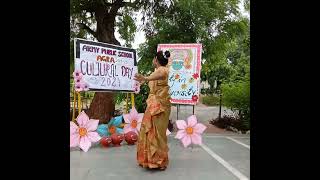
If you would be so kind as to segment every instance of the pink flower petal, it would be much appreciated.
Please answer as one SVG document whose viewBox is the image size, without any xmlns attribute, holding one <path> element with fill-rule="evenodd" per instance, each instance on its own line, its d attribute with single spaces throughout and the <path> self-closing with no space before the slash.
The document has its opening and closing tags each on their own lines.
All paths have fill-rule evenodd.
<svg viewBox="0 0 320 180">
<path fill-rule="evenodd" d="M 86 136 L 84 136 L 80 138 L 80 143 L 79 147 L 85 152 L 87 152 L 90 147 L 91 147 L 91 143 L 88 137 Z"/>
<path fill-rule="evenodd" d="M 178 131 L 175 137 L 177 139 L 181 139 L 187 135 L 185 130 L 178 130 Z"/>
<path fill-rule="evenodd" d="M 186 147 L 191 144 L 191 137 L 189 135 L 185 135 L 187 136 L 184 136 L 181 140 L 184 146 L 185 147 Z"/>
<path fill-rule="evenodd" d="M 138 86 L 134 88 L 135 94 L 139 94 L 140 90 L 140 86 Z"/>
<path fill-rule="evenodd" d="M 83 75 L 81 72 L 82 71 L 77 70 L 73 72 L 73 77 L 76 79 L 81 79 Z"/>
<path fill-rule="evenodd" d="M 70 147 L 75 147 L 79 146 L 80 137 L 78 133 L 74 133 L 76 134 L 71 134 L 70 137 Z"/>
<path fill-rule="evenodd" d="M 191 140 L 193 144 L 199 144 L 197 145 L 202 144 L 202 138 L 199 134 L 195 133 L 194 132 L 191 136 Z"/>
<path fill-rule="evenodd" d="M 129 133 L 127 132 L 133 131 L 133 130 L 130 124 L 127 124 L 125 125 L 123 131 L 124 129 L 124 133 Z"/>
<path fill-rule="evenodd" d="M 137 131 L 140 131 L 141 127 L 141 123 L 137 123 L 137 128 L 136 126 Z"/>
<path fill-rule="evenodd" d="M 87 136 L 91 142 L 98 142 L 101 138 L 97 132 L 88 132 Z"/>
<path fill-rule="evenodd" d="M 90 119 L 85 126 L 85 127 L 87 130 L 88 131 L 95 131 L 97 129 L 99 122 L 99 120 L 91 119 Z"/>
<path fill-rule="evenodd" d="M 80 84 L 80 85 L 83 91 L 88 91 L 89 89 L 89 87 L 87 83 L 83 82 Z"/>
<path fill-rule="evenodd" d="M 134 107 L 130 110 L 130 116 L 131 120 L 136 119 L 134 120 L 138 120 L 138 113 Z"/>
<path fill-rule="evenodd" d="M 187 121 L 188 123 L 188 127 L 192 127 L 196 125 L 197 123 L 197 119 L 195 115 L 190 115 L 192 116 L 188 117 Z"/>
<path fill-rule="evenodd" d="M 138 136 L 139 132 L 136 128 L 132 130 L 134 131 L 132 132 L 135 132 Z"/>
<path fill-rule="evenodd" d="M 123 116 L 125 123 L 130 124 L 131 123 L 130 114 L 123 114 Z"/>
<path fill-rule="evenodd" d="M 80 84 L 75 84 L 75 90 L 78 92 L 84 91 L 83 90 Z"/>
<path fill-rule="evenodd" d="M 194 127 L 194 131 L 199 134 L 202 134 L 205 130 L 207 127 L 201 123 L 197 123 Z"/>
<path fill-rule="evenodd" d="M 187 125 L 185 121 L 183 120 L 176 120 L 176 124 L 178 129 L 186 129 Z"/>
<path fill-rule="evenodd" d="M 135 94 L 138 94 L 140 91 L 140 83 L 139 82 L 135 82 L 133 87 L 134 87 Z"/>
<path fill-rule="evenodd" d="M 140 113 L 139 112 L 137 121 L 138 123 L 142 122 L 144 115 L 144 113 Z"/>
<path fill-rule="evenodd" d="M 70 135 L 76 133 L 78 129 L 78 127 L 74 122 L 70 121 Z"/>
<path fill-rule="evenodd" d="M 85 112 L 83 111 L 78 115 L 77 120 L 77 121 L 79 125 L 79 127 L 85 127 L 88 122 L 89 122 L 89 118 Z"/>
</svg>

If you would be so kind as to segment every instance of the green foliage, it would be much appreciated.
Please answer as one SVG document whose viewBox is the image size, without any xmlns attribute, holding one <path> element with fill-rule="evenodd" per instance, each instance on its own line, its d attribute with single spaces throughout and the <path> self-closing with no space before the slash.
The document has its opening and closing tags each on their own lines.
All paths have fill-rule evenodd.
<svg viewBox="0 0 320 180">
<path fill-rule="evenodd" d="M 244 0 L 244 8 L 246 11 L 250 11 L 250 0 Z"/>
<path fill-rule="evenodd" d="M 211 95 L 203 96 L 202 99 L 202 103 L 208 106 L 215 106 L 219 105 L 219 101 L 220 99 L 218 95 L 214 94 L 209 94 Z"/>
<path fill-rule="evenodd" d="M 146 100 L 147 100 L 149 92 L 149 88 L 147 84 L 143 84 L 140 88 L 140 91 L 139 95 L 135 95 L 135 105 L 138 112 L 143 113 L 144 113 L 147 106 Z"/>
<path fill-rule="evenodd" d="M 158 1 L 136 0 L 129 3 L 118 10 L 119 14 L 116 25 L 121 38 L 125 40 L 125 46 L 130 47 L 134 39 L 134 34 L 138 28 L 142 28 L 146 34 L 146 42 L 141 44 L 137 52 L 139 57 L 138 66 L 139 72 L 144 75 L 148 75 L 153 71 L 152 60 L 154 58 L 158 44 L 163 43 L 201 43 L 203 47 L 201 77 L 202 81 L 208 81 L 212 88 L 217 80 L 222 81 L 223 91 L 223 101 L 231 107 L 241 111 L 241 116 L 246 118 L 244 114 L 247 107 L 246 103 L 249 99 L 245 100 L 245 96 L 239 92 L 241 89 L 246 90 L 250 85 L 250 38 L 249 34 L 250 20 L 240 14 L 238 5 L 241 0 L 222 0 L 210 1 L 182 0 Z M 74 37 L 89 38 L 94 38 L 88 32 L 80 28 L 77 24 L 82 23 L 94 30 L 96 26 L 95 14 L 94 7 L 108 7 L 107 2 L 111 3 L 111 1 L 96 0 L 71 0 L 70 35 L 70 42 Z M 146 105 L 145 101 L 148 95 L 148 87 L 143 85 L 139 94 L 135 95 L 136 99 L 136 107 L 139 112 L 143 112 Z M 135 21 L 141 19 L 134 19 L 133 14 L 139 10 L 143 8 L 142 27 L 137 27 Z M 118 93 L 115 99 L 118 104 L 126 98 L 125 93 Z M 250 0 L 244 0 L 244 6 L 246 11 L 250 11 Z M 70 45 L 70 59 L 73 60 L 73 42 Z M 73 62 L 69 65 L 73 73 Z M 112 1 L 112 2 L 123 3 L 121 0 Z M 206 92 L 216 92 L 211 89 Z M 242 104 L 244 109 L 241 109 Z"/>
<path fill-rule="evenodd" d="M 132 42 L 134 39 L 134 35 L 137 29 L 135 22 L 137 20 L 133 18 L 134 11 L 138 13 L 139 9 L 143 9 L 143 16 L 141 20 L 145 22 L 152 20 L 154 15 L 166 10 L 166 1 L 132 0 L 134 1 L 115 0 L 111 1 L 99 0 L 71 0 L 70 3 L 70 60 L 71 58 L 70 69 L 72 73 L 74 68 L 74 63 L 73 40 L 75 37 L 94 40 L 99 37 L 100 41 L 106 35 L 110 36 L 110 33 L 113 33 L 113 30 L 117 28 L 121 38 L 125 40 L 125 46 L 130 47 Z M 146 88 L 142 85 L 140 94 L 146 94 L 141 96 L 136 96 L 136 105 L 138 110 L 141 111 L 145 108 L 145 100 L 147 96 Z M 115 100 L 117 104 L 121 102 L 126 98 L 125 93 L 117 93 Z M 99 34 L 97 28 L 98 23 L 108 31 L 103 31 L 99 27 Z M 114 24 L 113 18 L 118 21 Z M 101 36 L 101 34 L 106 32 L 108 33 Z M 143 25 L 147 25 L 147 23 Z"/>
<path fill-rule="evenodd" d="M 241 121 L 249 128 L 250 126 L 250 83 L 248 79 L 244 81 L 233 82 L 235 83 L 230 83 L 222 85 L 223 100 L 222 98 L 222 100 L 224 105 L 234 111 L 238 112 Z"/>
<path fill-rule="evenodd" d="M 127 47 L 131 47 L 131 43 L 132 43 L 134 39 L 135 33 L 137 29 L 136 25 L 133 18 L 133 13 L 127 9 L 124 11 L 124 15 L 118 18 L 118 20 L 117 27 L 119 28 L 118 31 L 120 35 L 121 38 L 125 40 L 125 46 Z"/>
<path fill-rule="evenodd" d="M 147 38 L 145 43 L 140 46 L 138 51 L 140 59 L 138 66 L 140 73 L 145 74 L 152 72 L 152 60 L 156 52 L 157 45 L 161 43 L 203 43 L 201 80 L 208 81 L 212 88 L 216 81 L 222 81 L 222 83 L 227 85 L 245 79 L 244 77 L 249 75 L 249 61 L 250 57 L 249 44 L 250 40 L 249 33 L 249 19 L 240 15 L 238 6 L 239 0 L 198 1 L 192 0 L 174 0 L 164 9 L 159 10 L 159 13 L 155 13 L 152 19 L 149 20 L 144 28 Z M 215 96 L 207 96 L 204 101 L 210 103 Z M 245 1 L 247 7 L 250 1 Z M 205 92 L 214 92 L 212 89 Z M 231 103 L 235 99 L 229 99 Z"/>
</svg>

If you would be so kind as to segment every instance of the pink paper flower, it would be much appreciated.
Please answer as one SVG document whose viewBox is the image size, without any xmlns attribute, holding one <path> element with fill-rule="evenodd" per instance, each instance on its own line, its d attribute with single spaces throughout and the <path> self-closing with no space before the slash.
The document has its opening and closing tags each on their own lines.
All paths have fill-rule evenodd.
<svg viewBox="0 0 320 180">
<path fill-rule="evenodd" d="M 83 91 L 88 91 L 89 89 L 89 87 L 87 83 L 83 82 L 80 84 L 80 85 Z"/>
<path fill-rule="evenodd" d="M 180 139 L 184 146 L 185 147 L 186 147 L 192 143 L 195 144 L 202 144 L 202 139 L 201 135 L 204 131 L 206 128 L 206 126 L 201 123 L 197 123 L 197 119 L 195 115 L 193 115 L 187 118 L 187 124 L 185 120 L 177 120 L 176 123 L 178 129 L 179 129 L 175 137 L 175 138 Z"/>
<path fill-rule="evenodd" d="M 140 91 L 140 83 L 136 81 L 134 84 L 134 90 L 135 94 L 138 94 Z"/>
<path fill-rule="evenodd" d="M 88 91 L 89 89 L 89 87 L 87 83 L 86 83 L 81 79 L 75 79 L 75 85 L 74 87 L 77 92 Z"/>
<path fill-rule="evenodd" d="M 77 80 L 75 79 L 81 80 L 83 75 L 79 70 L 75 70 L 73 73 L 73 76 L 75 80 Z"/>
<path fill-rule="evenodd" d="M 138 113 L 134 107 L 130 110 L 130 113 L 128 114 L 124 114 L 123 117 L 126 124 L 124 127 L 124 133 L 127 133 L 131 131 L 136 132 L 134 133 L 139 134 L 140 129 L 142 120 L 144 115 L 143 113 Z"/>
<path fill-rule="evenodd" d="M 82 84 L 80 83 L 76 83 L 74 87 L 77 92 L 79 92 L 83 91 Z"/>
<path fill-rule="evenodd" d="M 83 110 L 79 115 L 76 120 L 79 125 L 78 127 L 74 122 L 70 121 L 70 147 L 75 147 L 79 146 L 84 152 L 87 152 L 90 147 L 91 147 L 92 143 L 98 142 L 101 138 L 97 132 L 95 132 L 98 126 L 99 120 L 89 119 L 89 118 Z"/>
<path fill-rule="evenodd" d="M 197 102 L 198 98 L 198 96 L 197 95 L 193 95 L 192 97 L 192 101 Z"/>
<path fill-rule="evenodd" d="M 80 84 L 82 81 L 82 79 L 74 79 L 75 84 Z"/>
</svg>

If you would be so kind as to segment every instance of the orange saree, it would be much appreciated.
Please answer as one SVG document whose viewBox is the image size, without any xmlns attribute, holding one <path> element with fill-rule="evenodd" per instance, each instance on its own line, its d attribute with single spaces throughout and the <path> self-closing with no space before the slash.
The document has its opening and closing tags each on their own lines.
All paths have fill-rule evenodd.
<svg viewBox="0 0 320 180">
<path fill-rule="evenodd" d="M 147 106 L 142 122 L 139 134 L 137 146 L 137 160 L 139 165 L 143 167 L 150 168 L 156 168 L 165 169 L 167 166 L 169 161 L 168 156 L 168 151 L 166 131 L 168 125 L 171 108 L 168 81 L 168 68 L 164 67 L 160 67 L 155 70 L 159 71 L 164 74 L 166 78 L 163 80 L 150 81 L 148 85 L 150 89 L 149 96 L 147 100 Z"/>
</svg>

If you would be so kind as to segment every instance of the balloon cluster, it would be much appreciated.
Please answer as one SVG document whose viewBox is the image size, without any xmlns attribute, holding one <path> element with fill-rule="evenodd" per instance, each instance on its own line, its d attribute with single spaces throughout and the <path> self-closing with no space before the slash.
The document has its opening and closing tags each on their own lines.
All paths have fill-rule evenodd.
<svg viewBox="0 0 320 180">
<path fill-rule="evenodd" d="M 138 137 L 138 136 L 135 132 L 131 131 L 130 132 L 123 134 L 115 133 L 110 136 L 105 136 L 100 140 L 100 144 L 104 147 L 108 147 L 112 144 L 115 147 L 119 147 L 123 141 L 124 140 L 126 141 L 128 145 L 134 145 L 136 141 L 137 143 Z"/>
<path fill-rule="evenodd" d="M 138 131 L 133 131 L 136 129 L 130 129 L 128 128 L 129 124 L 125 125 L 123 125 L 124 120 L 125 120 L 123 116 L 122 115 L 114 117 L 110 120 L 108 124 L 100 124 L 97 129 L 97 131 L 102 138 L 101 138 L 100 142 L 101 146 L 106 147 L 110 147 L 108 146 L 113 145 L 115 147 L 121 146 L 121 142 L 122 143 L 124 139 L 128 144 L 129 145 L 134 145 L 138 138 Z M 122 127 L 124 126 L 125 128 Z"/>
</svg>

